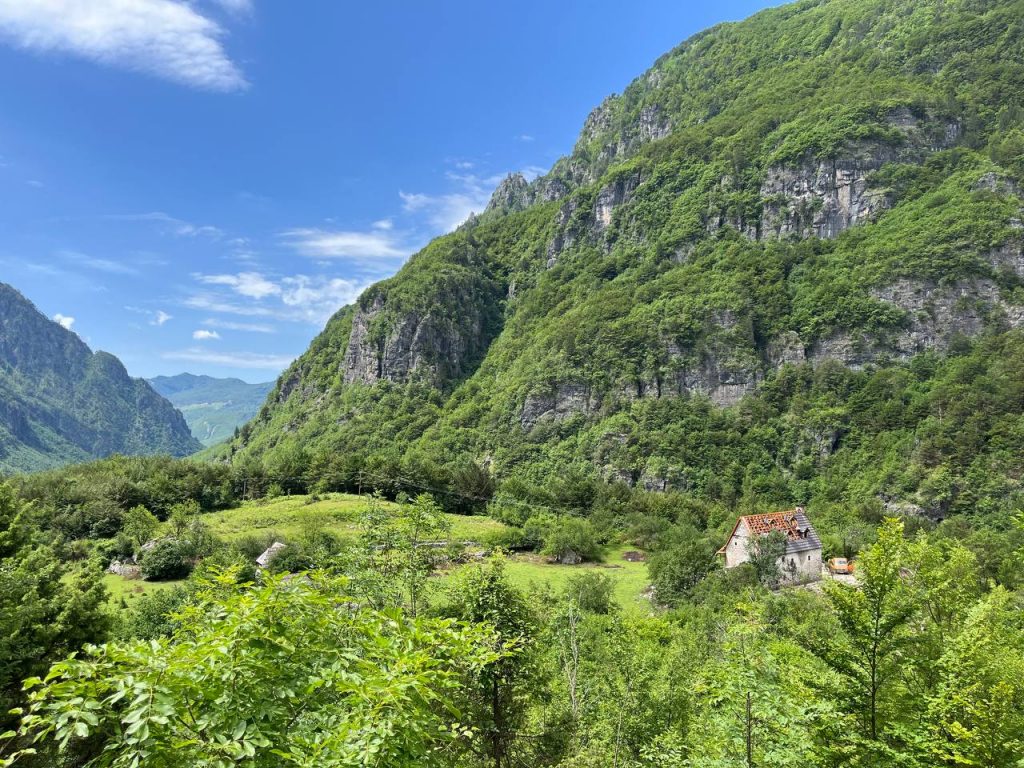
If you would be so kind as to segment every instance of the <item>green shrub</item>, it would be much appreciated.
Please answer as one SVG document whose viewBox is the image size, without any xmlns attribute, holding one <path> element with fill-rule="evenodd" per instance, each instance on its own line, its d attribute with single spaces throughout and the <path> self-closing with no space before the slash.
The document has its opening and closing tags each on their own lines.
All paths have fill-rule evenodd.
<svg viewBox="0 0 1024 768">
<path fill-rule="evenodd" d="M 591 613 L 600 614 L 610 614 L 616 607 L 614 596 L 615 582 L 609 575 L 591 570 L 574 574 L 568 581 L 565 588 L 565 596 L 576 603 L 581 610 Z"/>
<path fill-rule="evenodd" d="M 191 571 L 193 566 L 192 558 L 194 554 L 193 547 L 187 542 L 176 539 L 162 539 L 143 554 L 141 566 L 143 578 L 152 581 L 159 581 L 181 579 L 187 577 Z"/>
<path fill-rule="evenodd" d="M 564 517 L 556 520 L 547 531 L 542 551 L 543 554 L 560 561 L 571 561 L 577 557 L 583 561 L 596 561 L 601 559 L 601 549 L 593 525 L 588 521 L 580 518 Z"/>
</svg>

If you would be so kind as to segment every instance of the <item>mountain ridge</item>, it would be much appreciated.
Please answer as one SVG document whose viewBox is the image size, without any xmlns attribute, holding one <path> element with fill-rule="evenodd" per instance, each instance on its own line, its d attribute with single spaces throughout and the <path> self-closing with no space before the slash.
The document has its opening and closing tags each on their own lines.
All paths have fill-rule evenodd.
<svg viewBox="0 0 1024 768">
<path fill-rule="evenodd" d="M 251 384 L 236 378 L 222 378 L 185 373 L 172 376 L 157 376 L 148 380 L 151 386 L 182 412 L 193 436 L 207 448 L 232 437 L 235 430 L 254 416 L 273 386 L 273 382 Z"/>
<path fill-rule="evenodd" d="M 77 335 L 50 320 L 12 286 L 0 284 L 0 472 L 42 469 L 117 453 L 168 453 L 181 456 L 194 452 L 199 446 L 188 432 L 183 416 L 141 379 L 132 379 L 116 356 L 100 351 L 93 352 Z"/>
<path fill-rule="evenodd" d="M 313 466 L 382 467 L 456 480 L 470 464 L 502 478 L 536 482 L 563 465 L 610 479 L 717 495 L 708 436 L 680 435 L 680 424 L 743 420 L 742 411 L 718 416 L 704 408 L 772 409 L 764 399 L 789 368 L 805 369 L 806 387 L 837 365 L 848 389 L 869 385 L 878 370 L 911 369 L 919 358 L 958 354 L 1024 323 L 1020 174 L 1024 171 L 1024 112 L 1012 89 L 1024 82 L 1023 3 L 1006 1 L 804 0 L 700 33 L 664 56 L 619 96 L 609 97 L 588 118 L 572 153 L 534 182 L 513 174 L 498 186 L 486 211 L 414 255 L 396 276 L 373 286 L 337 316 L 280 380 L 257 418 L 228 451 L 274 463 L 301 453 Z M 805 492 L 798 473 L 824 473 L 840 451 L 842 438 L 822 456 L 806 457 L 829 431 L 845 436 L 856 419 L 846 392 L 830 393 L 837 430 L 811 424 L 808 435 L 783 437 L 808 414 L 793 410 L 808 393 L 792 392 L 763 428 L 795 444 L 795 455 L 782 459 L 771 439 L 746 446 L 787 503 Z M 921 465 L 916 480 L 873 479 L 872 494 L 919 499 L 922 483 L 938 467 Z M 743 471 L 726 482 L 740 494 Z M 957 55 L 967 40 L 973 45 L 970 58 Z"/>
</svg>

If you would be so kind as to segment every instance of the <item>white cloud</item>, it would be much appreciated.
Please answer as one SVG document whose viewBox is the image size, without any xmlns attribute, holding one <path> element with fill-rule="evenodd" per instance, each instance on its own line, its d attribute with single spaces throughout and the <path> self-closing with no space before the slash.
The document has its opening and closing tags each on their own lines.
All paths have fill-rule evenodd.
<svg viewBox="0 0 1024 768">
<path fill-rule="evenodd" d="M 246 303 L 230 295 L 214 292 L 204 292 L 192 295 L 184 301 L 188 307 L 215 313 L 241 316 L 274 318 L 282 321 L 321 324 L 340 308 L 355 301 L 368 284 L 363 282 L 325 276 L 294 275 L 280 278 L 275 281 L 259 273 L 240 273 L 236 275 L 194 275 L 195 279 L 204 285 L 225 286 L 235 294 L 251 301 Z M 273 332 L 271 328 L 263 326 L 256 332 Z M 249 325 L 244 330 L 256 330 L 255 326 Z M 276 297 L 277 302 L 266 301 Z M 230 328 L 226 323 L 219 327 Z"/>
<path fill-rule="evenodd" d="M 393 229 L 393 221 L 388 218 L 378 220 L 372 223 L 372 228 L 378 230 L 388 231 Z"/>
<path fill-rule="evenodd" d="M 189 296 L 184 302 L 185 306 L 194 309 L 217 313 L 247 316 L 257 316 L 270 317 L 275 315 L 274 311 L 268 307 L 252 305 L 246 305 L 233 302 L 220 296 L 203 293 Z"/>
<path fill-rule="evenodd" d="M 494 188 L 502 179 L 503 175 L 482 178 L 472 174 L 447 173 L 447 178 L 456 184 L 457 190 L 450 193 L 436 195 L 399 191 L 405 210 L 410 213 L 423 213 L 433 229 L 440 232 L 449 232 L 465 222 L 472 213 L 484 211 Z"/>
<path fill-rule="evenodd" d="M 213 340 L 220 339 L 219 334 L 215 331 L 204 329 L 199 329 L 193 332 L 192 337 L 195 340 Z"/>
<path fill-rule="evenodd" d="M 64 315 L 60 313 L 58 313 L 53 316 L 53 320 L 66 329 L 70 330 L 72 327 L 75 321 L 74 317 Z"/>
<path fill-rule="evenodd" d="M 238 294 L 251 298 L 260 299 L 281 293 L 281 288 L 266 278 L 261 274 L 254 272 L 243 272 L 238 274 L 204 275 L 196 275 L 197 279 L 204 284 L 215 285 L 225 285 L 230 287 Z"/>
<path fill-rule="evenodd" d="M 275 333 L 275 329 L 272 325 L 253 323 L 244 323 L 225 320 L 214 318 L 208 318 L 202 322 L 205 325 L 211 327 L 237 331 L 268 334 Z"/>
<path fill-rule="evenodd" d="M 527 134 L 520 134 L 515 137 L 517 141 L 528 143 L 532 142 L 536 139 L 534 136 Z"/>
<path fill-rule="evenodd" d="M 342 307 L 354 302 L 367 286 L 362 283 L 340 278 L 326 278 L 322 277 L 312 278 L 302 275 L 282 279 L 282 301 L 286 306 L 306 309 L 311 313 L 310 318 L 321 317 L 325 319 Z"/>
<path fill-rule="evenodd" d="M 358 260 L 394 259 L 404 257 L 407 253 L 394 238 L 383 229 L 374 232 L 336 231 L 311 228 L 298 228 L 283 232 L 282 235 L 296 251 L 305 256 L 313 258 L 343 258 Z"/>
<path fill-rule="evenodd" d="M 45 186 L 43 182 L 34 179 L 26 180 L 26 184 L 33 187 L 41 189 Z"/>
<path fill-rule="evenodd" d="M 294 360 L 294 356 L 240 352 L 235 353 L 227 352 L 216 352 L 198 348 L 192 348 L 184 350 L 168 352 L 161 355 L 165 359 L 220 365 L 238 368 L 242 368 L 279 371 L 285 368 Z"/>
<path fill-rule="evenodd" d="M 162 326 L 172 319 L 173 319 L 173 316 L 162 310 L 158 310 L 151 322 L 151 325 Z"/>
<path fill-rule="evenodd" d="M 190 3 L 177 0 L 0 0 L 0 34 L 18 47 L 38 52 L 69 54 L 97 62 L 143 72 L 197 88 L 214 91 L 230 91 L 244 88 L 248 83 L 219 43 L 224 31 L 220 25 L 197 12 Z"/>
</svg>

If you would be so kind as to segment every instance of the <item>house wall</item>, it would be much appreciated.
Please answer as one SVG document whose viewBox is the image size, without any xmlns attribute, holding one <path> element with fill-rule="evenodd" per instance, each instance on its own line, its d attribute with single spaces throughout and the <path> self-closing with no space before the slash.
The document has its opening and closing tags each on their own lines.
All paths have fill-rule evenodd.
<svg viewBox="0 0 1024 768">
<path fill-rule="evenodd" d="M 725 568 L 732 568 L 747 562 L 750 560 L 749 550 L 750 542 L 750 537 L 749 530 L 744 522 L 741 521 L 737 527 L 734 534 L 726 546 L 725 557 Z"/>
<path fill-rule="evenodd" d="M 821 549 L 806 552 L 787 554 L 778 560 L 778 565 L 783 576 L 784 583 L 798 583 L 817 580 L 821 578 L 822 558 Z M 736 567 L 750 560 L 751 535 L 745 523 L 741 521 L 725 548 L 725 568 Z"/>
<path fill-rule="evenodd" d="M 822 553 L 820 548 L 812 551 L 788 554 L 778 560 L 778 565 L 783 576 L 784 583 L 798 583 L 817 580 L 821 578 L 822 560 Z"/>
</svg>

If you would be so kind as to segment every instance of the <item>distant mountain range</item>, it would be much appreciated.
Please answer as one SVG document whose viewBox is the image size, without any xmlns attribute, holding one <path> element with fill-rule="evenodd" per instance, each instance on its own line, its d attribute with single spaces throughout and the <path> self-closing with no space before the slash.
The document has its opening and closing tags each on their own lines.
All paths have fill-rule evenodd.
<svg viewBox="0 0 1024 768">
<path fill-rule="evenodd" d="M 205 446 L 211 446 L 232 436 L 235 429 L 250 420 L 257 412 L 273 386 L 273 382 L 251 384 L 235 378 L 220 378 L 184 373 L 174 376 L 161 376 L 148 380 L 153 388 L 181 411 L 194 437 Z"/>
<path fill-rule="evenodd" d="M 38 470 L 119 453 L 188 455 L 200 449 L 200 443 L 193 438 L 182 415 L 142 379 L 131 379 L 120 360 L 105 352 L 93 352 L 77 335 L 49 319 L 13 287 L 0 282 L 0 473 Z"/>
</svg>

